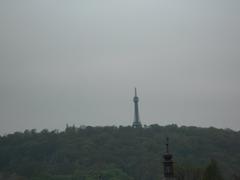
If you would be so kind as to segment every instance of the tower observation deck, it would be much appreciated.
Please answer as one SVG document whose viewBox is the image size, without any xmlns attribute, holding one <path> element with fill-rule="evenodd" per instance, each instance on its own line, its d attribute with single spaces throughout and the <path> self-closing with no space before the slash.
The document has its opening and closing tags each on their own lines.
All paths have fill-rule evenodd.
<svg viewBox="0 0 240 180">
<path fill-rule="evenodd" d="M 135 87 L 135 95 L 133 99 L 134 105 L 134 120 L 132 126 L 134 128 L 141 128 L 142 126 L 141 121 L 140 123 L 139 110 L 138 105 L 139 99 L 137 95 L 137 90 Z"/>
</svg>

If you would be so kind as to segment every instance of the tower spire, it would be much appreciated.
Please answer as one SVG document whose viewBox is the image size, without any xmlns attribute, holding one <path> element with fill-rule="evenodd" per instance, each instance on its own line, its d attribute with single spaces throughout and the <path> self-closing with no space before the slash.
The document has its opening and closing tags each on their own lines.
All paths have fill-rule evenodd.
<svg viewBox="0 0 240 180">
<path fill-rule="evenodd" d="M 163 164 L 164 166 L 164 174 L 165 180 L 174 180 L 174 171 L 172 158 L 172 154 L 169 153 L 169 139 L 167 136 L 166 141 L 166 152 L 163 156 L 164 160 Z"/>
<path fill-rule="evenodd" d="M 137 128 L 142 127 L 139 116 L 139 112 L 138 105 L 139 99 L 137 95 L 137 89 L 135 86 L 135 95 L 133 99 L 134 105 L 134 118 L 133 125 L 131 125 L 135 128 Z"/>
<path fill-rule="evenodd" d="M 169 153 L 169 138 L 167 136 L 166 141 L 166 153 Z"/>
</svg>

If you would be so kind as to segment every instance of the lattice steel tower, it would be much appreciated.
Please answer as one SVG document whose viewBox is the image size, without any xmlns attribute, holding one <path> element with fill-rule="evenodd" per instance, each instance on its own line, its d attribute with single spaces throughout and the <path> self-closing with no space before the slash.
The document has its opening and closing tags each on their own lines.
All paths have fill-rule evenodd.
<svg viewBox="0 0 240 180">
<path fill-rule="evenodd" d="M 137 90 L 135 87 L 135 95 L 133 99 L 134 105 L 134 120 L 132 126 L 134 128 L 141 128 L 142 126 L 141 121 L 140 123 L 139 112 L 138 105 L 139 99 L 137 95 Z"/>
</svg>

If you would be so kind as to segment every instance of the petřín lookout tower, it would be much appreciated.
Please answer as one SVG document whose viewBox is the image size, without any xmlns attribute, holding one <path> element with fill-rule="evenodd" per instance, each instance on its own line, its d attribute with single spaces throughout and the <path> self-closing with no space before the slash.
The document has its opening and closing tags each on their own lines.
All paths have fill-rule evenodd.
<svg viewBox="0 0 240 180">
<path fill-rule="evenodd" d="M 133 99 L 134 105 L 134 120 L 132 126 L 134 128 L 141 128 L 142 126 L 141 121 L 140 123 L 139 112 L 138 105 L 139 99 L 137 95 L 137 90 L 135 87 L 135 95 Z"/>
</svg>

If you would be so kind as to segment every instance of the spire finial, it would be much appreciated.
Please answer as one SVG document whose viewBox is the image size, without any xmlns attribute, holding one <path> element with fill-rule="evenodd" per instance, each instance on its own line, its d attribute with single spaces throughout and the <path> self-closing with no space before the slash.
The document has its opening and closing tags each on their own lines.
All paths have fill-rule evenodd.
<svg viewBox="0 0 240 180">
<path fill-rule="evenodd" d="M 137 88 L 135 86 L 135 96 L 137 96 Z"/>
<path fill-rule="evenodd" d="M 166 152 L 169 153 L 169 137 L 167 137 L 166 140 Z"/>
</svg>

